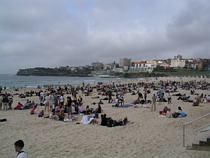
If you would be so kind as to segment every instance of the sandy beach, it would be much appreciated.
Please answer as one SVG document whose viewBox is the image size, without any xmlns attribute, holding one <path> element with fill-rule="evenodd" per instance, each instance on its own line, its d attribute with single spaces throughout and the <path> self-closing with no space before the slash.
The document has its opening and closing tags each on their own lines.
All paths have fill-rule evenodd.
<svg viewBox="0 0 210 158">
<path fill-rule="evenodd" d="M 150 108 L 146 108 L 140 107 L 136 108 L 132 107 L 126 108 L 115 108 L 105 100 L 102 108 L 104 113 L 116 120 L 126 117 L 128 118 L 129 122 L 126 126 L 122 126 L 110 128 L 98 125 L 89 125 L 75 124 L 81 120 L 82 116 L 79 116 L 78 121 L 68 122 L 62 122 L 30 115 L 30 110 L 14 111 L 0 111 L 0 118 L 6 118 L 8 122 L 0 122 L 0 150 L 1 158 L 13 158 L 17 156 L 14 150 L 14 142 L 19 139 L 23 139 L 25 143 L 25 149 L 28 153 L 30 158 L 100 158 L 116 157 L 121 158 L 125 157 L 132 158 L 210 158 L 210 152 L 204 151 L 200 151 L 186 150 L 186 148 L 182 146 L 182 128 L 183 124 L 210 112 L 210 103 L 202 103 L 197 107 L 193 107 L 191 103 L 185 102 L 178 100 L 176 96 L 172 96 L 172 104 L 162 103 L 157 103 L 157 112 L 151 112 Z M 205 138 L 206 133 L 201 134 L 197 130 L 208 123 L 210 116 L 194 124 L 187 127 L 186 143 L 190 145 L 201 139 Z M 159 111 L 163 109 L 167 105 L 172 111 L 176 111 L 178 106 L 181 106 L 188 115 L 186 118 L 168 118 L 159 116 Z M 89 105 L 92 107 L 97 107 L 90 104 L 93 102 L 97 102 L 100 100 L 91 98 L 98 95 L 95 91 L 91 96 L 86 96 L 82 95 L 84 105 Z M 15 95 L 13 106 L 15 106 L 19 101 L 24 102 L 27 98 L 38 103 L 40 99 L 36 96 L 22 99 Z M 125 98 L 125 102 L 128 103 L 136 99 L 136 97 L 126 93 Z M 210 95 L 210 91 L 206 90 L 204 91 L 198 90 L 197 93 Z M 180 93 L 185 93 L 190 96 L 190 91 L 184 90 L 179 90 Z M 192 78 L 182 78 L 182 81 L 195 80 Z M 161 80 L 175 80 L 175 78 L 161 78 Z M 153 92 L 151 92 L 148 97 L 151 101 Z M 147 82 L 151 82 L 156 79 L 147 79 Z M 209 83 L 209 79 L 202 79 L 205 80 Z M 43 109 L 45 107 L 39 107 L 39 109 Z M 176 80 L 180 80 L 178 77 Z M 197 78 L 196 80 L 201 80 Z"/>
</svg>

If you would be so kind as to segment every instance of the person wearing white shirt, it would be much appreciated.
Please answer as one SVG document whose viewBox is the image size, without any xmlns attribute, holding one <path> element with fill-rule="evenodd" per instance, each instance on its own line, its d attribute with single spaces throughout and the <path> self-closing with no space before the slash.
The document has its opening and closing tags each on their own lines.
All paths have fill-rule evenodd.
<svg viewBox="0 0 210 158">
<path fill-rule="evenodd" d="M 60 104 L 63 105 L 64 105 L 64 97 L 62 93 L 59 99 Z"/>
<path fill-rule="evenodd" d="M 23 151 L 24 144 L 23 140 L 19 140 L 14 143 L 16 153 L 17 152 L 18 153 L 16 158 L 28 158 L 28 157 L 27 153 Z"/>
</svg>

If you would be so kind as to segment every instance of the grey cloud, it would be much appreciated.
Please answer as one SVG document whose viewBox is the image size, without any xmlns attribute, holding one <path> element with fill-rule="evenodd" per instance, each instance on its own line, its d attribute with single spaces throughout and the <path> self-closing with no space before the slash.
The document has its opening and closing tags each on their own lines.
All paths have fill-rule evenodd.
<svg viewBox="0 0 210 158">
<path fill-rule="evenodd" d="M 179 14 L 177 18 L 168 26 L 167 30 L 167 34 L 169 39 L 173 44 L 174 46 L 178 47 L 184 51 L 190 51 L 189 54 L 194 54 L 192 55 L 197 56 L 202 52 L 206 52 L 202 54 L 205 57 L 210 57 L 209 49 L 210 47 L 208 43 L 210 42 L 210 5 L 207 0 L 202 0 L 200 1 L 192 1 L 190 2 L 185 10 Z"/>
<path fill-rule="evenodd" d="M 0 0 L 0 73 L 10 72 L 14 72 L 19 68 L 39 66 L 48 66 L 52 67 L 66 65 L 85 65 L 95 61 L 111 62 L 117 60 L 121 57 L 129 57 L 135 60 L 165 58 L 181 53 L 185 56 L 200 56 L 207 57 L 210 50 L 209 42 L 210 32 L 209 26 L 210 20 L 209 15 L 209 5 L 207 0 L 197 1 L 189 0 L 184 2 L 180 0 L 169 2 L 165 0 L 126 0 L 124 1 L 118 0 L 96 1 L 88 2 L 84 0 L 76 0 L 72 1 L 64 0 L 14 0 L 13 2 L 6 0 Z M 75 3 L 75 8 L 71 8 L 71 2 Z M 7 63 L 11 63 L 6 67 Z"/>
<path fill-rule="evenodd" d="M 7 0 L 3 0 L 1 1 L 0 10 L 0 20 L 1 18 L 0 25 L 0 29 L 4 31 L 13 32 L 17 33 L 18 32 L 27 32 L 35 31 L 45 24 L 52 20 L 54 18 L 56 18 L 56 8 L 55 10 L 56 4 L 54 3 L 50 3 L 50 1 L 48 0 L 46 2 L 36 1 L 28 0 L 30 1 L 20 0 L 15 0 L 11 2 L 5 1 Z M 57 5 L 59 4 L 58 2 Z M 53 4 L 55 5 L 50 5 Z"/>
</svg>

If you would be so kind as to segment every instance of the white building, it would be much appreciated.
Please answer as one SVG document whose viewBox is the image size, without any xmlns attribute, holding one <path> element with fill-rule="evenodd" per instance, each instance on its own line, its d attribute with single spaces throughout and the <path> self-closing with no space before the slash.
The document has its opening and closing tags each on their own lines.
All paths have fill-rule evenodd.
<svg viewBox="0 0 210 158">
<path fill-rule="evenodd" d="M 157 62 L 152 60 L 153 61 L 146 61 L 146 62 L 145 66 L 149 68 L 153 68 L 153 69 L 157 67 Z"/>
<path fill-rule="evenodd" d="M 132 62 L 131 66 L 129 70 L 131 72 L 152 72 L 155 67 L 152 63 L 148 63 L 145 61 L 141 61 L 137 62 Z"/>
<path fill-rule="evenodd" d="M 171 60 L 171 67 L 176 68 L 182 68 L 186 67 L 187 60 L 186 62 L 185 58 L 184 60 L 181 55 L 178 55 L 174 57 L 175 58 Z"/>
</svg>

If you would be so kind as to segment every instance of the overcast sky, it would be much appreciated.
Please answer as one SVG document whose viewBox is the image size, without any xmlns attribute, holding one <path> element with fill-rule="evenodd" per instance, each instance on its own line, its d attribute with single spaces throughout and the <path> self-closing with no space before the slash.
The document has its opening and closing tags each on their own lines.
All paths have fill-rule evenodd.
<svg viewBox="0 0 210 158">
<path fill-rule="evenodd" d="M 0 0 L 0 73 L 15 73 L 20 68 L 24 68 L 41 66 L 50 67 L 63 66 L 67 65 L 74 66 L 89 64 L 94 61 L 108 62 L 117 61 L 124 56 L 134 60 L 155 59 L 174 57 L 174 55 L 181 54 L 185 57 L 193 57 L 210 58 L 210 5 L 209 0 Z"/>
</svg>

